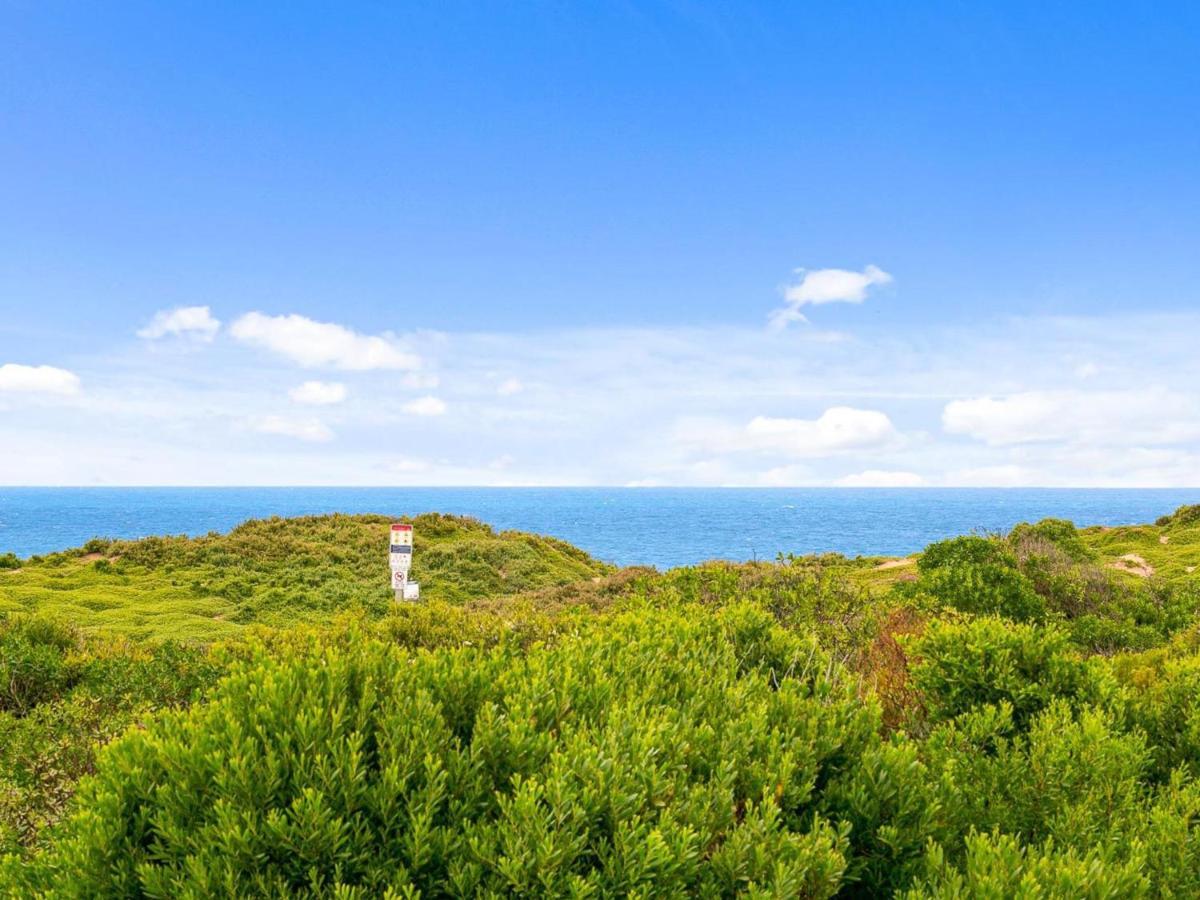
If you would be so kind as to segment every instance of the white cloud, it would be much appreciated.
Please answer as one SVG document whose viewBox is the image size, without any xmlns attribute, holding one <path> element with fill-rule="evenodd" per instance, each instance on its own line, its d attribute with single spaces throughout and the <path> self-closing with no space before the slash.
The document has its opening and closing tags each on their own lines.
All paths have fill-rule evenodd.
<svg viewBox="0 0 1200 900">
<path fill-rule="evenodd" d="M 269 316 L 256 311 L 240 316 L 231 327 L 231 333 L 238 340 L 267 349 L 306 367 L 326 366 L 346 370 L 410 370 L 418 368 L 421 362 L 418 356 L 401 348 L 395 337 L 389 334 L 373 336 L 363 335 L 338 324 L 319 322 L 297 314 Z"/>
<path fill-rule="evenodd" d="M 1088 379 L 1097 376 L 1101 371 L 1100 367 L 1095 362 L 1084 362 L 1075 367 L 1074 374 L 1081 379 Z"/>
<path fill-rule="evenodd" d="M 796 458 L 814 458 L 858 451 L 876 450 L 895 442 L 899 436 L 888 416 L 882 412 L 840 406 L 827 409 L 817 419 L 785 418 L 757 416 L 741 427 L 726 422 L 703 419 L 683 420 L 676 425 L 676 442 L 683 447 L 691 447 L 710 453 L 757 453 Z"/>
<path fill-rule="evenodd" d="M 501 382 L 497 387 L 497 394 L 501 396 L 511 396 L 521 392 L 524 388 L 523 382 L 513 376 Z"/>
<path fill-rule="evenodd" d="M 754 417 L 745 428 L 745 436 L 752 449 L 777 451 L 797 456 L 819 456 L 837 452 L 878 447 L 890 442 L 897 436 L 893 425 L 888 416 L 882 412 L 840 406 L 829 408 L 815 420 L 790 418 Z"/>
<path fill-rule="evenodd" d="M 1158 388 L 1141 390 L 1103 391 L 1088 392 L 1076 390 L 1030 391 L 996 397 L 988 396 L 952 401 L 945 406 L 942 417 L 943 426 L 948 433 L 968 435 L 993 446 L 1031 443 L 1066 442 L 1093 444 L 1174 444 L 1200 439 L 1200 401 L 1195 396 Z"/>
<path fill-rule="evenodd" d="M 401 410 L 412 415 L 427 417 L 433 417 L 443 415 L 446 411 L 446 404 L 441 399 L 431 396 L 426 396 L 404 403 Z"/>
<path fill-rule="evenodd" d="M 138 331 L 137 335 L 142 338 L 152 340 L 169 336 L 188 336 L 204 341 L 211 341 L 219 330 L 220 322 L 212 316 L 209 306 L 192 306 L 160 311 L 155 314 L 150 323 Z"/>
<path fill-rule="evenodd" d="M 786 288 L 784 292 L 785 305 L 773 311 L 769 318 L 770 326 L 778 331 L 793 322 L 804 322 L 806 318 L 802 311 L 803 307 L 837 302 L 860 303 L 865 300 L 869 289 L 873 286 L 887 284 L 893 281 L 892 275 L 873 265 L 867 265 L 862 272 L 834 268 L 810 270 L 799 269 L 800 280 Z"/>
<path fill-rule="evenodd" d="M 1022 319 L 1005 316 L 958 327 L 899 321 L 885 330 L 864 329 L 849 343 L 822 342 L 812 327 L 775 335 L 758 326 L 579 329 L 421 336 L 422 370 L 354 373 L 302 369 L 218 334 L 200 370 L 186 355 L 135 351 L 124 358 L 99 345 L 91 358 L 67 363 L 85 382 L 75 395 L 0 393 L 0 467 L 9 483 L 498 484 L 829 485 L 873 471 L 922 473 L 932 485 L 1197 486 L 1200 475 L 1200 440 L 1152 444 L 1162 436 L 1187 437 L 1186 423 L 1200 421 L 1187 398 L 1200 406 L 1200 357 L 1195 348 L 1200 312 L 1185 314 Z M 1104 396 L 1092 421 L 1068 418 L 1074 398 L 1033 422 L 977 427 L 980 436 L 1035 438 L 998 444 L 943 430 L 942 415 L 952 400 L 1017 398 L 1034 390 Z M 881 415 L 903 432 L 889 439 L 886 424 L 876 434 L 880 442 L 819 439 L 821 413 L 833 406 Z M 349 397 L 340 406 L 297 406 L 286 392 L 307 379 L 346 383 Z M 337 434 L 328 444 L 261 435 L 252 426 L 273 413 L 289 421 L 286 431 L 320 435 L 305 419 L 316 416 Z M 400 410 L 404 403 L 428 394 L 447 404 L 443 418 L 420 419 Z M 516 403 L 497 398 L 498 385 L 515 375 L 527 385 Z M 448 371 L 439 388 L 407 386 L 409 377 Z M 1092 359 L 1103 368 L 1093 381 L 1077 381 L 1073 368 Z M 419 445 L 397 445 L 395 434 L 422 424 Z M 407 454 L 418 459 L 409 471 L 388 466 Z M 506 454 L 517 461 L 502 471 L 488 465 Z M 418 350 L 417 335 L 403 335 L 397 345 Z M 748 433 L 757 412 L 767 420 Z"/>
<path fill-rule="evenodd" d="M 334 433 L 323 423 L 316 419 L 293 419 L 276 415 L 268 415 L 252 422 L 251 427 L 260 433 L 284 436 L 310 442 L 326 442 L 333 439 Z"/>
<path fill-rule="evenodd" d="M 881 470 L 867 470 L 858 473 L 845 476 L 835 481 L 835 486 L 846 487 L 917 487 L 924 486 L 927 482 L 923 477 L 913 472 Z"/>
<path fill-rule="evenodd" d="M 79 392 L 80 380 L 76 374 L 67 370 L 47 365 L 31 366 L 13 363 L 0 365 L 0 392 L 29 393 L 72 394 Z"/>
<path fill-rule="evenodd" d="M 325 382 L 313 380 L 304 382 L 300 385 L 289 390 L 289 396 L 294 402 L 306 405 L 331 405 L 343 402 L 348 394 L 344 384 L 336 382 Z"/>
</svg>

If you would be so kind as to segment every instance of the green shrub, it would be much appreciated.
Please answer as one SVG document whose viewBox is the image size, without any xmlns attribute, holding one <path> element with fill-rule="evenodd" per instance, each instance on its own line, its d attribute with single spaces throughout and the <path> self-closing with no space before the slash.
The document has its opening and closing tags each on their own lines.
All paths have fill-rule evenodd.
<svg viewBox="0 0 1200 900">
<path fill-rule="evenodd" d="M 48 826 L 55 825 L 66 811 L 78 779 L 92 771 L 97 747 L 118 734 L 135 721 L 135 712 L 127 708 L 114 709 L 85 696 L 69 696 L 62 700 L 41 703 L 24 716 L 0 713 L 0 854 L 20 851 L 35 844 Z"/>
<path fill-rule="evenodd" d="M 1056 701 L 1032 719 L 1026 733 L 1014 729 L 1008 704 L 981 707 L 935 729 L 922 745 L 922 757 L 936 781 L 940 811 L 944 817 L 945 851 L 954 862 L 961 859 L 964 838 L 973 828 L 1019 835 L 1025 843 L 1035 845 L 1052 838 L 1059 846 L 1085 851 L 1104 845 L 1128 854 L 1138 849 L 1130 844 L 1130 835 L 1144 818 L 1147 798 L 1144 780 L 1151 762 L 1144 736 L 1126 731 L 1112 714 L 1095 708 L 1073 709 L 1064 701 Z"/>
<path fill-rule="evenodd" d="M 1200 777 L 1200 656 L 1192 655 L 1166 661 L 1161 673 L 1151 682 L 1131 692 L 1129 707 L 1132 721 L 1147 733 L 1152 745 L 1158 777 L 1165 778 L 1177 767 L 1186 767 L 1193 778 Z"/>
<path fill-rule="evenodd" d="M 965 536 L 930 545 L 918 560 L 919 589 L 945 604 L 963 612 L 985 615 L 999 615 L 1016 620 L 1040 620 L 1046 615 L 1045 601 L 1035 590 L 1031 583 L 1020 571 L 1016 557 L 1001 541 L 977 536 Z"/>
<path fill-rule="evenodd" d="M 1024 845 L 1017 836 L 994 833 L 971 835 L 967 842 L 966 860 L 961 869 L 948 864 L 939 846 L 932 847 L 926 864 L 932 873 L 920 885 L 902 895 L 908 900 L 967 900 L 971 898 L 993 898 L 997 900 L 1120 900 L 1150 896 L 1150 885 L 1133 861 L 1112 862 L 1095 852 L 1083 853 L 1058 850 L 1051 841 L 1038 846 Z"/>
<path fill-rule="evenodd" d="M 819 559 L 798 557 L 779 564 L 765 563 L 742 564 L 714 562 L 657 573 L 651 571 L 633 582 L 627 592 L 630 597 L 644 600 L 658 608 L 699 607 L 703 609 L 718 609 L 734 604 L 749 603 L 770 613 L 777 623 L 789 630 L 816 636 L 823 646 L 843 658 L 862 648 L 876 633 L 881 609 L 864 590 L 844 577 L 844 571 Z"/>
<path fill-rule="evenodd" d="M 1200 504 L 1181 506 L 1171 514 L 1157 519 L 1155 525 L 1162 527 L 1187 527 L 1193 525 L 1200 524 Z"/>
<path fill-rule="evenodd" d="M 21 561 L 13 552 L 8 552 L 0 555 L 0 570 L 13 569 L 17 569 L 21 567 Z"/>
<path fill-rule="evenodd" d="M 826 794 L 824 810 L 830 818 L 848 824 L 852 854 L 842 895 L 866 897 L 890 896 L 898 889 L 908 886 L 923 864 L 923 855 L 929 842 L 945 838 L 935 773 L 930 771 L 921 759 L 918 745 L 897 735 L 891 742 L 867 749 L 857 766 L 832 784 Z"/>
<path fill-rule="evenodd" d="M 911 667 L 911 678 L 920 693 L 928 722 L 936 723 L 952 719 L 979 706 L 1008 704 L 1015 727 L 1023 731 L 1032 717 L 1056 699 L 1063 699 L 1075 707 L 1102 701 L 1113 693 L 1116 687 L 1099 662 L 1081 658 L 1064 631 L 1056 627 L 1007 622 L 995 617 L 983 617 L 963 622 L 935 621 L 919 636 L 904 644 L 915 660 Z"/>
<path fill-rule="evenodd" d="M 68 652 L 76 643 L 77 637 L 71 630 L 53 621 L 35 617 L 18 617 L 0 622 L 0 710 L 22 715 L 38 704 L 59 695 L 73 684 L 79 674 L 78 666 L 68 660 Z"/>
<path fill-rule="evenodd" d="M 1110 573 L 1093 563 L 1095 553 L 1085 543 L 1071 522 L 1057 519 L 1046 519 L 1032 525 L 1022 524 L 1015 527 L 1008 537 L 1008 543 L 1018 563 L 1018 568 L 1045 603 L 1050 612 L 1073 619 L 1111 605 L 1119 590 Z"/>
<path fill-rule="evenodd" d="M 19 876 L 36 887 L 39 877 L 75 894 L 276 895 L 287 892 L 429 894 L 720 895 L 753 890 L 779 896 L 829 897 L 838 890 L 846 866 L 847 830 L 820 817 L 822 787 L 854 770 L 865 749 L 877 743 L 878 709 L 830 676 L 831 666 L 809 643 L 777 630 L 763 612 L 732 608 L 727 614 L 700 618 L 666 614 L 621 617 L 548 648 L 438 651 L 410 657 L 380 644 L 244 665 L 221 684 L 211 704 L 165 718 L 109 747 L 61 841 Z"/>
<path fill-rule="evenodd" d="M 1008 536 L 1008 541 L 1020 556 L 1022 547 L 1035 548 L 1040 544 L 1050 544 L 1074 562 L 1086 562 L 1095 559 L 1096 554 L 1084 541 L 1073 523 L 1067 519 L 1047 518 L 1032 524 L 1020 523 L 1012 529 Z"/>
<path fill-rule="evenodd" d="M 0 854 L 34 844 L 47 826 L 55 824 L 66 810 L 77 780 L 91 771 L 98 746 L 162 708 L 188 704 L 215 680 L 222 667 L 206 650 L 170 643 L 152 648 L 109 637 L 87 638 L 55 621 L 34 617 L 20 617 L 0 623 L 0 685 L 5 686 L 0 701 Z"/>
</svg>

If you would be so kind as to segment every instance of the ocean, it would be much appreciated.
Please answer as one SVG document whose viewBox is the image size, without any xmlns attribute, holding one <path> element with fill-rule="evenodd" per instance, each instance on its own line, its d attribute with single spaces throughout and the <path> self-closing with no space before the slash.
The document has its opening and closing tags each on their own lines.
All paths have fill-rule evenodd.
<svg viewBox="0 0 1200 900">
<path fill-rule="evenodd" d="M 436 511 L 474 516 L 500 529 L 518 529 L 556 536 L 616 565 L 647 564 L 664 568 L 713 559 L 772 559 L 778 554 L 835 551 L 850 555 L 905 555 L 941 538 L 977 531 L 1004 531 L 1019 522 L 1059 516 L 1081 525 L 1147 523 L 1186 503 L 1200 503 L 1200 489 L 964 489 L 454 488 L 0 488 L 0 553 L 12 552 L 22 557 L 78 546 L 95 536 L 129 538 L 158 534 L 199 534 L 230 529 L 248 518 L 332 513 L 379 513 L 393 517 Z"/>
</svg>

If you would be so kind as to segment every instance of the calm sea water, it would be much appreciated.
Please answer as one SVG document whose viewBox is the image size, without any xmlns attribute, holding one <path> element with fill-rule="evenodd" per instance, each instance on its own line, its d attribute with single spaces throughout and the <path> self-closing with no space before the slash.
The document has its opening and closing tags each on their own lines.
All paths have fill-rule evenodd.
<svg viewBox="0 0 1200 900">
<path fill-rule="evenodd" d="M 850 555 L 899 555 L 913 552 L 938 539 L 979 530 L 1006 530 L 1016 523 L 1054 515 L 1083 525 L 1149 522 L 1185 503 L 1200 503 L 1200 489 L 1137 490 L 1015 489 L 865 489 L 369 488 L 0 488 L 0 551 L 25 556 L 78 546 L 93 536 L 130 538 L 155 534 L 197 534 L 227 530 L 248 518 L 342 512 L 373 512 L 395 517 L 433 510 L 475 516 L 500 529 L 520 529 L 560 537 L 609 562 L 667 567 L 712 559 L 773 558 L 777 553 L 837 551 Z"/>
</svg>

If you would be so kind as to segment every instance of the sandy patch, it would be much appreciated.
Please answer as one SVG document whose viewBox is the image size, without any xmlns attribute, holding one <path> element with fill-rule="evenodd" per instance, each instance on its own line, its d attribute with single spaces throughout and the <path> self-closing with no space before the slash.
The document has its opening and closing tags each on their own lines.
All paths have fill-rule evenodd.
<svg viewBox="0 0 1200 900">
<path fill-rule="evenodd" d="M 1163 535 L 1159 537 L 1159 542 L 1164 545 L 1168 544 L 1170 539 L 1168 535 Z"/>
<path fill-rule="evenodd" d="M 1136 575 L 1143 578 L 1152 576 L 1156 570 L 1139 554 L 1126 554 L 1107 565 L 1110 568 Z"/>
<path fill-rule="evenodd" d="M 879 564 L 874 568 L 877 570 L 887 570 L 915 565 L 916 561 L 914 558 L 901 558 L 897 559 L 887 560 Z"/>
</svg>

